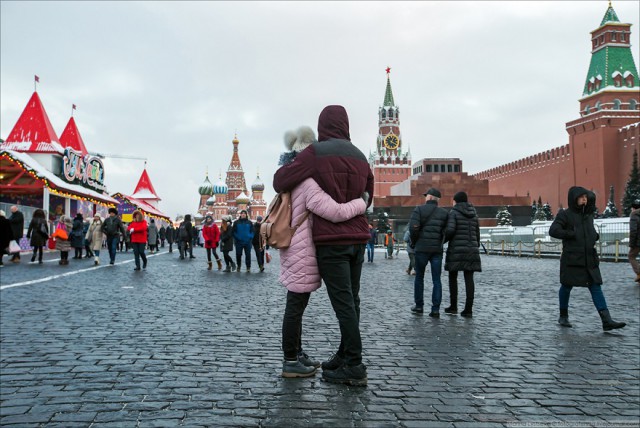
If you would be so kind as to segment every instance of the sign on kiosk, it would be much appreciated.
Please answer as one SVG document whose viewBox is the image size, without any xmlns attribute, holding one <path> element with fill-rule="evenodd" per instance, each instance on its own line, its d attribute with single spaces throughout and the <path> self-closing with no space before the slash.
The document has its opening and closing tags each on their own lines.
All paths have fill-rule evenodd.
<svg viewBox="0 0 640 428">
<path fill-rule="evenodd" d="M 63 178 L 68 182 L 74 184 L 78 184 L 100 192 L 105 191 L 104 180 L 104 167 L 101 160 L 97 157 L 89 155 L 83 157 L 81 153 L 71 148 L 67 147 L 65 150 L 63 160 Z"/>
</svg>

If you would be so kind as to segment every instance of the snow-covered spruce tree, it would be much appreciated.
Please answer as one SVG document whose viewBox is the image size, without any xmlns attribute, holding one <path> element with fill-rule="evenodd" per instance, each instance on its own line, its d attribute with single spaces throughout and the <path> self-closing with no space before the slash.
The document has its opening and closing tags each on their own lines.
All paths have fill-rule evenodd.
<svg viewBox="0 0 640 428">
<path fill-rule="evenodd" d="M 632 166 L 626 186 L 624 194 L 622 200 L 622 209 L 625 216 L 629 216 L 631 212 L 631 205 L 633 201 L 640 198 L 640 176 L 638 166 L 638 155 L 637 150 L 634 150 L 632 164 Z"/>
<path fill-rule="evenodd" d="M 611 184 L 610 189 L 609 199 L 608 201 L 604 211 L 603 210 L 602 217 L 605 218 L 612 218 L 617 217 L 619 216 L 618 211 L 615 205 L 614 200 L 614 186 L 612 185 Z"/>
<path fill-rule="evenodd" d="M 499 209 L 496 215 L 497 223 L 498 226 L 511 226 L 512 224 L 512 216 L 508 209 L 508 207 L 504 206 L 502 206 L 500 210 Z"/>
<path fill-rule="evenodd" d="M 549 221 L 552 220 L 553 220 L 554 216 L 553 217 L 552 211 L 550 206 L 548 203 L 548 202 L 543 205 L 542 209 L 545 215 L 545 220 Z"/>
<path fill-rule="evenodd" d="M 537 206 L 536 213 L 534 219 L 534 221 L 546 221 L 547 217 L 542 205 L 541 200 L 541 198 L 539 198 Z"/>
<path fill-rule="evenodd" d="M 535 200 L 532 202 L 531 211 L 531 222 L 535 221 L 537 209 L 537 204 Z"/>
</svg>

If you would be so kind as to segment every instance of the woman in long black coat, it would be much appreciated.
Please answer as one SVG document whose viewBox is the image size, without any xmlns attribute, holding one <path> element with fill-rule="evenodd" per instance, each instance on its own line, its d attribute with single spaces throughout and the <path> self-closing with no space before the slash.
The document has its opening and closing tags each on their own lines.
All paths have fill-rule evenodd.
<svg viewBox="0 0 640 428">
<path fill-rule="evenodd" d="M 82 252 L 84 245 L 84 238 L 85 234 L 83 233 L 84 227 L 84 223 L 82 214 L 78 213 L 74 219 L 71 234 L 71 245 L 75 250 L 75 254 L 74 259 L 82 259 Z"/>
<path fill-rule="evenodd" d="M 472 204 L 468 203 L 468 195 L 464 192 L 459 192 L 454 195 L 455 205 L 449 213 L 447 224 L 445 231 L 445 236 L 449 243 L 446 255 L 445 268 L 449 273 L 450 306 L 445 309 L 445 313 L 456 314 L 458 309 L 457 304 L 458 287 L 457 280 L 459 271 L 463 271 L 466 296 L 465 307 L 460 316 L 471 317 L 475 293 L 474 272 L 481 272 L 481 261 L 479 252 L 480 240 L 480 233 L 478 217 L 475 209 Z"/>
<path fill-rule="evenodd" d="M 30 240 L 30 244 L 33 248 L 33 254 L 30 262 L 35 262 L 36 257 L 37 255 L 39 264 L 42 264 L 43 252 L 43 248 L 47 243 L 49 228 L 43 209 L 36 209 L 32 215 L 32 219 L 28 227 L 27 236 Z"/>
<path fill-rule="evenodd" d="M 568 318 L 568 309 L 571 290 L 575 286 L 588 288 L 595 306 L 599 313 L 605 331 L 625 327 L 625 323 L 612 321 L 601 286 L 603 282 L 599 268 L 599 260 L 595 245 L 600 238 L 594 226 L 594 217 L 596 202 L 595 194 L 582 187 L 573 186 L 568 190 L 568 207 L 558 213 L 549 230 L 550 236 L 562 240 L 563 248 L 560 261 L 560 279 L 559 302 L 560 316 L 558 321 L 561 326 L 573 327 Z"/>
</svg>

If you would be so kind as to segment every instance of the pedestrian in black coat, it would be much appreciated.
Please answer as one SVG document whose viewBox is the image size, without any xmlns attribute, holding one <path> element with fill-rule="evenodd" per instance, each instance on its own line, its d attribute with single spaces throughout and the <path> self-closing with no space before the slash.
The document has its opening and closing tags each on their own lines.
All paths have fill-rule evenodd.
<svg viewBox="0 0 640 428">
<path fill-rule="evenodd" d="M 36 209 L 32 215 L 32 219 L 28 227 L 27 236 L 30 240 L 30 244 L 33 248 L 33 253 L 31 261 L 34 263 L 37 255 L 39 263 L 42 264 L 43 252 L 43 248 L 47 243 L 49 230 L 47 221 L 45 217 L 45 212 L 41 209 Z"/>
<path fill-rule="evenodd" d="M 449 274 L 450 306 L 445 309 L 445 313 L 457 314 L 457 303 L 458 289 L 457 280 L 459 270 L 464 272 L 466 299 L 464 309 L 460 316 L 471 317 L 475 293 L 474 272 L 481 272 L 481 261 L 479 252 L 480 240 L 480 231 L 478 218 L 475 208 L 468 201 L 468 195 L 464 192 L 459 192 L 454 195 L 454 206 L 449 213 L 445 234 L 448 244 L 446 256 L 445 269 Z"/>
<path fill-rule="evenodd" d="M 83 217 L 81 213 L 77 213 L 73 221 L 72 229 L 70 235 L 71 246 L 75 248 L 75 254 L 74 259 L 82 259 L 82 252 L 84 245 L 84 238 L 85 234 L 84 229 L 84 224 Z"/>
<path fill-rule="evenodd" d="M 233 236 L 232 223 L 233 221 L 232 216 L 228 215 L 222 218 L 221 230 L 220 245 L 221 250 L 224 258 L 226 267 L 223 272 L 229 272 L 236 269 L 236 265 L 232 258 L 228 255 L 233 249 L 233 243 L 234 239 Z"/>
<path fill-rule="evenodd" d="M 10 209 L 12 213 L 9 219 L 12 231 L 13 236 L 13 240 L 17 240 L 18 245 L 20 240 L 24 234 L 24 217 L 23 213 L 19 211 L 17 206 L 13 205 Z M 12 253 L 12 257 L 11 261 L 15 263 L 19 263 L 20 259 L 20 252 L 15 252 L 17 253 Z"/>
<path fill-rule="evenodd" d="M 596 198 L 594 193 L 582 187 L 573 186 L 568 191 L 568 207 L 558 213 L 549 230 L 550 236 L 562 240 L 562 252 L 560 262 L 560 283 L 559 298 L 560 316 L 558 321 L 561 326 L 572 327 L 568 318 L 568 311 L 570 292 L 574 286 L 587 287 L 590 291 L 593 302 L 599 313 L 605 331 L 625 327 L 625 323 L 612 321 L 601 286 L 603 282 L 599 268 L 599 260 L 595 245 L 600 238 L 594 226 L 594 215 L 596 208 Z"/>
<path fill-rule="evenodd" d="M 0 265 L 4 265 L 2 260 L 4 253 L 9 254 L 6 250 L 12 240 L 14 239 L 10 221 L 6 217 L 4 210 L 0 210 Z"/>
<path fill-rule="evenodd" d="M 175 235 L 176 231 L 172 223 L 169 223 L 165 231 L 165 236 L 166 240 L 169 245 L 169 251 L 171 254 L 172 250 L 172 246 L 175 240 Z"/>
<path fill-rule="evenodd" d="M 415 265 L 416 277 L 414 283 L 414 297 L 415 305 L 411 310 L 415 313 L 419 314 L 423 313 L 424 299 L 424 275 L 427 265 L 431 263 L 431 272 L 433 284 L 431 311 L 428 315 L 437 319 L 440 315 L 439 310 L 442 297 L 442 285 L 441 280 L 443 245 L 445 240 L 444 231 L 447 223 L 448 215 L 446 210 L 438 207 L 438 201 L 441 197 L 440 190 L 431 187 L 424 193 L 425 199 L 425 204 L 414 209 L 409 225 L 411 244 L 415 251 Z"/>
</svg>

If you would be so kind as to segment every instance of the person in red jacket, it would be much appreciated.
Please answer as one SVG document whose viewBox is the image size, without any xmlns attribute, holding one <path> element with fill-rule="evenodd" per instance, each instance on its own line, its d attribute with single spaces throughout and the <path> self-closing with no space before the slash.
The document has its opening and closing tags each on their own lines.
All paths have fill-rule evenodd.
<svg viewBox="0 0 640 428">
<path fill-rule="evenodd" d="M 133 220 L 127 228 L 130 234 L 130 241 L 134 254 L 136 267 L 134 268 L 135 272 L 140 270 L 140 260 L 141 258 L 143 263 L 142 268 L 146 270 L 147 260 L 145 253 L 145 248 L 148 238 L 148 225 L 140 211 L 136 210 L 132 214 Z"/>
<path fill-rule="evenodd" d="M 212 270 L 212 260 L 211 258 L 212 252 L 217 263 L 218 270 L 222 270 L 222 265 L 221 260 L 218 255 L 216 249 L 220 240 L 220 231 L 218 227 L 213 220 L 213 218 L 210 214 L 205 217 L 205 222 L 202 231 L 203 236 L 204 240 L 204 244 L 207 254 L 208 266 L 208 270 Z"/>
</svg>

